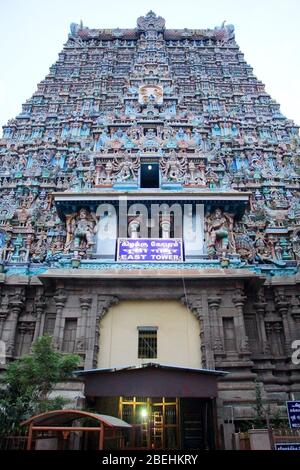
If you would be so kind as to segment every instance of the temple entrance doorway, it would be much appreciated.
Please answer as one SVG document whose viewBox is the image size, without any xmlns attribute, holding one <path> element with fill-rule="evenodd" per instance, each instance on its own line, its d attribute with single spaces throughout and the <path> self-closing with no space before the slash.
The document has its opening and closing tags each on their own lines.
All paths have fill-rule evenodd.
<svg viewBox="0 0 300 470">
<path fill-rule="evenodd" d="M 114 416 L 128 423 L 132 427 L 124 431 L 124 449 L 169 449 L 212 450 L 220 447 L 220 438 L 217 423 L 217 378 L 224 376 L 226 372 L 170 366 L 156 363 L 147 363 L 140 366 L 131 366 L 119 368 L 103 369 L 96 369 L 78 372 L 78 376 L 83 376 L 85 383 L 85 395 L 87 399 L 87 406 L 100 414 Z"/>
<path fill-rule="evenodd" d="M 140 397 L 120 397 L 119 402 L 119 416 L 127 417 L 128 421 L 132 426 L 131 430 L 127 434 L 127 441 L 125 441 L 125 447 L 132 448 L 159 449 L 177 449 L 179 441 L 179 424 L 178 399 L 161 397 L 160 398 Z"/>
<path fill-rule="evenodd" d="M 100 413 L 111 413 L 132 426 L 124 431 L 124 449 L 153 449 L 170 450 L 183 449 L 198 450 L 215 449 L 216 431 L 214 412 L 214 400 L 201 398 L 157 397 L 144 397 L 140 396 L 128 397 L 108 397 L 98 398 L 89 404 Z"/>
</svg>

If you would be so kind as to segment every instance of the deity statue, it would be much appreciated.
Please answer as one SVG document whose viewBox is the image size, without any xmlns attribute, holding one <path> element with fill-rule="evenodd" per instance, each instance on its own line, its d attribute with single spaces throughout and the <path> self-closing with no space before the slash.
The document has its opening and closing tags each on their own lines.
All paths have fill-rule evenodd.
<svg viewBox="0 0 300 470">
<path fill-rule="evenodd" d="M 79 212 L 74 214 L 70 214 L 66 216 L 67 235 L 65 246 L 65 252 L 71 251 L 71 249 L 77 250 L 80 249 L 89 249 L 95 244 L 94 240 L 94 236 L 97 223 L 95 216 L 87 211 L 87 210 L 83 208 L 79 210 Z"/>
<path fill-rule="evenodd" d="M 139 168 L 139 164 L 140 164 L 139 158 L 132 159 L 129 154 L 125 154 L 123 159 L 122 160 L 116 159 L 114 159 L 113 166 L 116 173 L 116 177 L 118 181 L 122 181 L 133 180 L 137 177 L 137 172 Z"/>
<path fill-rule="evenodd" d="M 163 89 L 161 86 L 157 85 L 141 85 L 139 89 L 139 103 L 143 105 L 145 105 L 149 103 L 152 103 L 156 105 L 161 105 L 163 102 Z"/>
<path fill-rule="evenodd" d="M 30 208 L 29 210 L 25 201 L 23 201 L 20 208 L 19 208 L 15 211 L 15 215 L 20 225 L 26 225 L 31 226 L 32 222 L 33 221 L 29 218 L 32 216 L 32 212 L 33 212 Z"/>
<path fill-rule="evenodd" d="M 186 158 L 184 157 L 180 158 L 174 153 L 167 158 L 162 158 L 161 163 L 162 171 L 165 178 L 167 180 L 174 182 L 180 181 L 182 178 L 185 172 L 186 164 Z"/>
<path fill-rule="evenodd" d="M 235 253 L 236 251 L 233 229 L 234 220 L 232 215 L 221 211 L 218 207 L 213 214 L 207 214 L 205 222 L 205 228 L 207 239 L 207 247 L 209 255 L 220 254 L 227 252 L 231 252 Z"/>
<path fill-rule="evenodd" d="M 298 228 L 297 228 L 293 231 L 291 242 L 292 240 L 292 248 L 296 259 L 299 260 L 300 258 L 300 229 Z"/>
<path fill-rule="evenodd" d="M 273 256 L 272 255 L 272 251 L 271 244 L 267 242 L 265 238 L 265 234 L 257 231 L 256 236 L 254 241 L 255 253 L 255 260 L 264 263 L 272 263 L 277 266 L 279 267 L 283 267 L 287 264 L 283 261 L 275 258 L 275 252 Z"/>
<path fill-rule="evenodd" d="M 47 233 L 43 230 L 38 236 L 36 242 L 31 245 L 31 251 L 32 261 L 35 262 L 39 262 L 43 261 L 46 254 L 47 248 Z"/>
<path fill-rule="evenodd" d="M 241 233 L 235 236 L 236 247 L 236 250 L 239 255 L 243 259 L 249 260 L 251 262 L 253 261 L 255 254 L 254 246 L 253 241 L 246 233 Z"/>
<path fill-rule="evenodd" d="M 113 165 L 111 161 L 109 160 L 108 160 L 105 165 L 105 176 L 104 181 L 107 182 L 111 182 L 111 181 L 113 178 L 112 174 L 113 172 Z"/>
</svg>

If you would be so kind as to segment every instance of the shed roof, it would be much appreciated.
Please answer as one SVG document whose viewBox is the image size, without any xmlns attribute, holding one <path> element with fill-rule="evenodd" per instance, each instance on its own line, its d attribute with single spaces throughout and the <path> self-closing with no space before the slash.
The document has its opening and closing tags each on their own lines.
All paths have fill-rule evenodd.
<svg viewBox="0 0 300 470">
<path fill-rule="evenodd" d="M 67 425 L 71 424 L 73 421 L 84 418 L 89 418 L 98 421 L 99 425 L 102 423 L 106 426 L 110 427 L 119 428 L 128 428 L 132 426 L 121 419 L 111 416 L 84 411 L 80 410 L 68 409 L 64 409 L 62 410 L 58 410 L 50 411 L 40 414 L 33 416 L 20 424 L 23 426 L 31 424 L 40 426 Z"/>
<path fill-rule="evenodd" d="M 227 373 L 222 371 L 200 369 L 155 363 L 148 363 L 140 365 L 114 367 L 106 369 L 95 369 L 84 371 L 79 371 L 75 373 L 82 377 L 85 383 L 85 395 L 89 397 L 135 396 L 164 397 L 188 397 L 209 398 L 216 397 L 218 392 L 217 382 L 218 378 L 224 377 Z"/>
</svg>

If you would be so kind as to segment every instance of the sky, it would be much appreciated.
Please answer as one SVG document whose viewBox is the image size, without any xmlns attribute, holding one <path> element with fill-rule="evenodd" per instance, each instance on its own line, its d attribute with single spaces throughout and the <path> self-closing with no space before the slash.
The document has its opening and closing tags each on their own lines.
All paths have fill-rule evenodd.
<svg viewBox="0 0 300 470">
<path fill-rule="evenodd" d="M 282 113 L 300 125 L 300 0 L 294 0 L 114 0 L 0 0 L 0 127 L 21 112 L 21 106 L 34 92 L 38 83 L 45 78 L 51 65 L 55 62 L 68 37 L 70 22 L 79 23 L 81 19 L 84 25 L 93 28 L 135 28 L 137 16 L 145 15 L 151 8 L 158 15 L 165 18 L 167 28 L 185 28 L 200 29 L 213 28 L 224 21 L 235 26 L 236 40 L 245 56 L 246 61 L 253 67 L 254 73 L 266 86 L 266 90 L 281 106 Z"/>
</svg>

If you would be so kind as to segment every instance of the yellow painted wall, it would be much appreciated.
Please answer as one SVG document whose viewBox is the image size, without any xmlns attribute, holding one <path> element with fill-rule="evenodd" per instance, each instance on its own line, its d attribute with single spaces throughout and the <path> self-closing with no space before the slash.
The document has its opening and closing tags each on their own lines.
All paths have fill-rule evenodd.
<svg viewBox="0 0 300 470">
<path fill-rule="evenodd" d="M 193 367 L 197 368 L 201 367 L 200 332 L 200 327 L 198 321 L 190 311 L 178 301 L 162 300 L 139 300 L 131 301 L 127 300 L 111 307 L 100 323 L 100 346 L 98 362 L 98 367 L 103 368 L 117 366 L 137 365 L 149 362 L 154 362 L 179 366 Z M 138 359 L 138 326 L 158 326 L 157 341 L 157 359 Z"/>
</svg>

